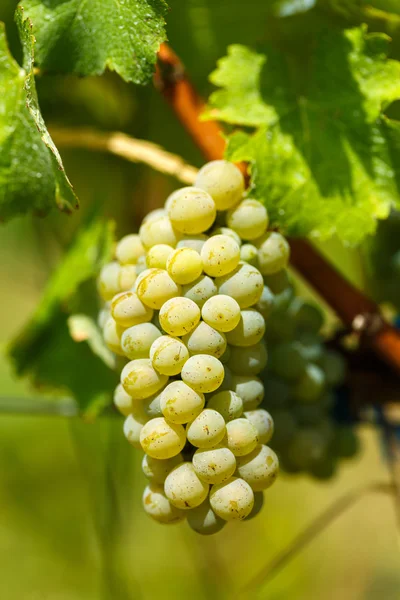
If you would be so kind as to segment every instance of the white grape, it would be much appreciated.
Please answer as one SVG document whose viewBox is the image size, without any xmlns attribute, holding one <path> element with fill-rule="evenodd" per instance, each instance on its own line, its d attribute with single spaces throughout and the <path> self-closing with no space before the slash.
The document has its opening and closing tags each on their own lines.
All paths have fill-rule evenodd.
<svg viewBox="0 0 400 600">
<path fill-rule="evenodd" d="M 233 477 L 226 482 L 212 486 L 210 493 L 210 504 L 214 512 L 221 518 L 226 521 L 239 520 L 245 519 L 252 511 L 254 503 L 254 494 L 251 488 L 247 482 L 240 478 Z"/>
<path fill-rule="evenodd" d="M 117 295 L 112 301 L 111 306 L 111 314 L 116 322 L 123 327 L 130 327 L 142 323 L 151 321 L 153 317 L 153 310 L 142 303 L 135 292 L 128 291 Z"/>
<path fill-rule="evenodd" d="M 192 445 L 198 448 L 211 448 L 219 444 L 225 435 L 226 431 L 225 422 L 221 414 L 214 410 L 206 408 L 187 426 L 187 439 Z"/>
<path fill-rule="evenodd" d="M 242 173 L 234 164 L 224 160 L 215 160 L 204 165 L 198 172 L 195 182 L 196 186 L 207 191 L 213 198 L 218 210 L 227 210 L 239 202 L 244 192 L 244 179 Z"/>
<path fill-rule="evenodd" d="M 160 399 L 162 392 L 162 390 L 147 398 L 140 401 L 143 411 L 149 419 L 157 417 L 161 417 L 163 416 L 160 405 Z"/>
<path fill-rule="evenodd" d="M 224 378 L 224 366 L 216 357 L 205 354 L 198 354 L 189 358 L 184 365 L 181 372 L 181 377 L 184 382 L 198 392 L 207 393 L 215 391 L 221 384 Z"/>
<path fill-rule="evenodd" d="M 168 258 L 174 251 L 173 247 L 166 244 L 156 244 L 149 249 L 146 255 L 146 264 L 148 268 L 166 269 L 166 266 Z"/>
<path fill-rule="evenodd" d="M 269 232 L 256 241 L 258 252 L 259 270 L 264 275 L 272 275 L 287 267 L 290 255 L 290 248 L 286 239 L 279 232 Z"/>
<path fill-rule="evenodd" d="M 141 431 L 147 420 L 146 415 L 145 417 L 140 410 L 128 415 L 124 422 L 123 429 L 124 434 L 129 443 L 136 448 L 141 449 L 140 438 Z"/>
<path fill-rule="evenodd" d="M 263 341 L 250 347 L 241 347 L 231 346 L 231 355 L 227 364 L 233 373 L 240 375 L 257 375 L 265 368 L 268 358 L 267 350 L 264 342 Z"/>
<path fill-rule="evenodd" d="M 143 496 L 143 505 L 145 513 L 147 514 L 156 521 L 163 524 L 172 524 L 181 522 L 185 517 L 185 513 L 171 504 L 165 494 L 162 486 L 155 484 L 151 484 L 145 488 Z"/>
<path fill-rule="evenodd" d="M 137 276 L 145 270 L 147 269 L 146 259 L 146 255 L 143 255 L 139 257 L 137 262 L 135 266 L 135 269 Z"/>
<path fill-rule="evenodd" d="M 258 250 L 253 244 L 248 243 L 241 245 L 240 252 L 240 261 L 245 262 L 257 268 L 258 268 Z"/>
<path fill-rule="evenodd" d="M 188 284 L 199 278 L 203 271 L 202 260 L 199 253 L 195 249 L 183 247 L 185 248 L 176 248 L 168 258 L 166 268 L 169 274 L 174 281 L 179 284 Z"/>
<path fill-rule="evenodd" d="M 114 404 L 122 415 L 127 416 L 132 413 L 136 405 L 132 398 L 124 389 L 121 384 L 118 384 L 114 392 L 113 398 Z"/>
<path fill-rule="evenodd" d="M 242 400 L 244 410 L 247 411 L 256 409 L 258 405 L 262 402 L 265 393 L 264 386 L 261 380 L 257 376 L 237 375 L 233 375 L 232 380 L 232 388 Z"/>
<path fill-rule="evenodd" d="M 151 269 L 140 281 L 137 287 L 137 294 L 143 303 L 152 308 L 159 310 L 167 300 L 181 295 L 181 287 L 175 283 L 165 270 L 159 269 Z"/>
<path fill-rule="evenodd" d="M 161 336 L 155 340 L 151 346 L 149 355 L 153 366 L 158 372 L 169 376 L 178 375 L 189 356 L 189 351 L 183 342 L 176 338 L 168 336 Z"/>
<path fill-rule="evenodd" d="M 259 445 L 248 455 L 237 458 L 237 474 L 247 482 L 254 491 L 263 491 L 273 484 L 279 472 L 279 461 L 274 451 L 265 445 Z"/>
<path fill-rule="evenodd" d="M 110 350 L 116 354 L 123 356 L 124 352 L 121 346 L 121 338 L 125 329 L 119 325 L 110 315 L 104 324 L 102 332 L 104 341 L 107 346 Z"/>
<path fill-rule="evenodd" d="M 172 199 L 168 204 L 168 214 L 172 224 L 178 231 L 184 234 L 197 234 L 202 233 L 210 228 L 214 221 L 216 216 L 216 206 L 211 196 L 202 189 L 194 187 L 187 187 L 176 191 Z"/>
<path fill-rule="evenodd" d="M 140 323 L 142 324 L 135 325 L 125 330 L 121 337 L 121 347 L 125 355 L 131 360 L 135 359 L 146 358 L 149 356 L 150 348 L 154 341 L 162 335 L 159 329 L 152 323 Z"/>
<path fill-rule="evenodd" d="M 215 283 L 217 286 L 219 294 L 226 295 L 236 300 L 241 309 L 250 307 L 258 302 L 262 294 L 264 285 L 263 278 L 259 270 L 249 264 L 240 262 L 234 271 L 225 276 L 216 278 Z"/>
<path fill-rule="evenodd" d="M 220 413 L 226 422 L 228 422 L 241 417 L 243 410 L 243 402 L 240 396 L 232 390 L 226 390 L 213 395 L 207 402 L 207 408 L 213 409 Z"/>
<path fill-rule="evenodd" d="M 265 319 L 269 317 L 271 313 L 274 306 L 274 301 L 275 297 L 268 286 L 264 286 L 262 293 L 255 307 L 262 315 Z"/>
<path fill-rule="evenodd" d="M 224 235 L 216 235 L 209 238 L 202 247 L 201 254 L 201 258 L 204 272 L 208 275 L 214 277 L 220 277 L 232 272 L 238 265 L 240 258 L 240 249 L 237 243 L 231 237 Z"/>
<path fill-rule="evenodd" d="M 203 275 L 191 283 L 186 285 L 182 286 L 182 296 L 183 296 L 192 300 L 201 308 L 207 300 L 217 294 L 217 288 L 214 282 L 211 278 L 206 275 Z"/>
<path fill-rule="evenodd" d="M 145 453 L 153 458 L 162 459 L 168 459 L 179 454 L 185 446 L 186 440 L 186 435 L 185 430 L 182 425 L 167 422 L 165 418 L 161 417 L 157 417 L 147 422 L 143 427 L 140 433 L 140 444 Z"/>
<path fill-rule="evenodd" d="M 136 265 L 128 264 L 120 266 L 118 281 L 118 286 L 121 292 L 131 290 L 136 282 L 137 274 Z"/>
<path fill-rule="evenodd" d="M 142 461 L 142 471 L 146 478 L 152 483 L 162 485 L 170 472 L 173 468 L 183 462 L 183 458 L 181 454 L 175 456 L 164 460 L 157 459 L 145 454 Z"/>
<path fill-rule="evenodd" d="M 226 522 L 217 516 L 213 511 L 207 499 L 202 504 L 195 508 L 187 512 L 187 521 L 190 527 L 196 532 L 202 535 L 211 535 L 220 531 L 226 524 Z"/>
<path fill-rule="evenodd" d="M 198 235 L 184 236 L 180 239 L 177 245 L 177 248 L 190 248 L 194 250 L 200 254 L 203 246 L 205 242 L 208 238 L 205 234 L 196 234 Z"/>
<path fill-rule="evenodd" d="M 115 295 L 121 291 L 120 286 L 120 275 L 121 267 L 118 262 L 112 262 L 107 264 L 102 268 L 98 277 L 97 284 L 98 291 L 103 300 L 107 301 L 112 299 Z"/>
<path fill-rule="evenodd" d="M 142 224 L 145 223 L 158 220 L 162 217 L 166 216 L 167 215 L 167 211 L 163 208 L 152 209 L 149 213 L 146 214 L 142 221 Z"/>
<path fill-rule="evenodd" d="M 130 264 L 136 264 L 140 256 L 144 255 L 145 250 L 140 239 L 139 235 L 135 234 L 129 234 L 124 237 L 119 241 L 117 245 L 115 254 L 117 259 L 121 265 Z"/>
<path fill-rule="evenodd" d="M 206 323 L 218 331 L 224 332 L 225 333 L 230 331 L 238 325 L 241 315 L 239 304 L 232 298 L 226 295 L 218 294 L 210 298 L 203 305 L 201 312 L 201 316 Z"/>
<path fill-rule="evenodd" d="M 175 336 L 182 336 L 188 333 L 194 329 L 200 320 L 200 310 L 196 303 L 187 298 L 181 297 L 176 297 L 165 302 L 162 306 L 159 313 L 159 319 L 163 330 L 170 335 Z"/>
<path fill-rule="evenodd" d="M 217 358 L 223 355 L 226 349 L 227 344 L 225 335 L 222 333 L 211 327 L 206 322 L 201 321 L 189 334 L 185 335 L 182 339 L 191 355 L 200 354 L 208 354 Z"/>
<path fill-rule="evenodd" d="M 244 240 L 254 240 L 264 234 L 268 226 L 268 216 L 266 208 L 257 200 L 250 199 L 246 199 L 227 213 L 227 224 L 232 229 Z"/>
<path fill-rule="evenodd" d="M 236 327 L 226 334 L 227 342 L 233 346 L 248 347 L 258 343 L 263 338 L 265 330 L 265 321 L 262 315 L 255 309 L 248 308 L 241 311 L 240 321 Z"/>
<path fill-rule="evenodd" d="M 257 430 L 251 422 L 245 418 L 240 418 L 228 422 L 226 426 L 227 434 L 227 446 L 232 451 L 235 456 L 243 456 L 250 453 L 255 448 L 258 443 L 258 434 Z"/>
<path fill-rule="evenodd" d="M 234 473 L 236 469 L 236 460 L 234 454 L 227 448 L 221 445 L 216 447 L 208 449 L 203 449 L 199 448 L 194 454 L 192 460 L 193 466 L 195 471 L 201 480 L 209 484 L 218 484 L 230 478 Z"/>
<path fill-rule="evenodd" d="M 184 462 L 177 466 L 170 472 L 165 481 L 164 486 L 165 494 L 172 504 L 178 508 L 183 509 L 195 508 L 204 502 L 208 495 L 209 489 L 209 485 L 201 480 L 197 475 L 191 462 Z"/>
<path fill-rule="evenodd" d="M 267 444 L 273 436 L 274 428 L 274 424 L 273 420 L 271 416 L 266 410 L 262 409 L 257 409 L 253 410 L 244 412 L 244 416 L 249 420 L 256 429 L 258 434 L 258 439 L 260 444 Z"/>
<path fill-rule="evenodd" d="M 182 381 L 175 381 L 166 386 L 161 395 L 160 400 L 160 405 L 163 415 L 169 422 L 183 424 L 193 420 L 203 410 L 205 403 L 205 399 L 203 394 L 197 392 L 187 385 Z"/>
<path fill-rule="evenodd" d="M 135 359 L 126 364 L 121 373 L 121 383 L 126 392 L 135 399 L 145 399 L 155 394 L 164 387 L 168 380 L 167 376 L 158 373 L 153 367 L 149 359 Z"/>
<path fill-rule="evenodd" d="M 163 216 L 157 219 L 149 221 L 142 224 L 139 230 L 139 235 L 143 245 L 147 250 L 156 245 L 161 244 L 165 244 L 175 248 L 177 243 L 181 236 L 181 234 L 175 229 L 168 216 Z"/>
<path fill-rule="evenodd" d="M 240 248 L 242 244 L 242 240 L 241 238 L 234 230 L 227 227 L 218 227 L 214 229 L 211 231 L 210 236 L 222 235 L 227 236 L 231 238 L 237 243 Z"/>
</svg>

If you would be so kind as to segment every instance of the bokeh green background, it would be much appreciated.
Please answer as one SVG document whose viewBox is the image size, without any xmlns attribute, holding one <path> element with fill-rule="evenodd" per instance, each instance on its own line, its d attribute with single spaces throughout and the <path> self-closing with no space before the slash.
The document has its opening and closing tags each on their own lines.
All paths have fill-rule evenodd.
<svg viewBox="0 0 400 600">
<path fill-rule="evenodd" d="M 361 427 L 362 450 L 356 459 L 342 466 L 334 480 L 319 484 L 304 477 L 283 476 L 267 494 L 264 511 L 252 522 L 230 525 L 216 536 L 205 540 L 184 526 L 161 527 L 142 514 L 141 496 L 145 481 L 140 469 L 140 453 L 132 449 L 122 436 L 122 419 L 102 417 L 93 423 L 40 415 L 41 395 L 26 382 L 16 381 L 4 356 L 0 358 L 0 597 L 9 600 L 43 600 L 214 599 L 234 598 L 235 593 L 321 511 L 347 491 L 374 481 L 389 481 L 389 473 L 381 452 L 378 433 L 371 427 Z M 22 327 L 34 309 L 46 283 L 81 220 L 96 206 L 101 213 L 116 220 L 119 235 L 135 229 L 146 211 L 161 204 L 176 182 L 147 168 L 101 154 L 70 150 L 62 152 L 68 173 L 82 202 L 80 212 L 70 217 L 55 213 L 44 219 L 28 217 L 16 219 L 0 228 L 0 342 L 3 346 Z M 400 571 L 394 503 L 392 497 L 368 495 L 325 531 L 278 575 L 248 596 L 276 600 L 397 600 L 400 596 Z M 38 83 L 41 106 L 48 124 L 87 125 L 107 130 L 121 130 L 138 137 L 153 140 L 198 166 L 202 158 L 170 111 L 151 86 L 141 89 L 125 84 L 111 73 L 101 78 L 43 77 Z M 283 26 L 294 35 L 305 35 L 303 15 L 281 21 L 272 16 L 272 2 L 228 0 L 171 0 L 167 31 L 171 44 L 183 58 L 194 81 L 204 95 L 211 90 L 206 78 L 230 42 L 256 45 L 279 32 Z M 364 285 L 360 253 L 343 249 L 334 239 L 322 249 L 357 285 Z M 16 1 L 0 0 L 0 19 L 6 21 L 12 51 L 19 57 L 18 41 L 12 19 Z M 344 15 L 331 10 L 335 2 L 322 2 L 322 8 L 334 23 Z M 23 405 L 38 413 L 33 416 L 10 414 L 6 411 Z M 358 21 L 354 12 L 345 15 L 349 23 Z M 400 46 L 395 35 L 394 52 Z M 392 11 L 400 7 L 392 0 Z"/>
</svg>

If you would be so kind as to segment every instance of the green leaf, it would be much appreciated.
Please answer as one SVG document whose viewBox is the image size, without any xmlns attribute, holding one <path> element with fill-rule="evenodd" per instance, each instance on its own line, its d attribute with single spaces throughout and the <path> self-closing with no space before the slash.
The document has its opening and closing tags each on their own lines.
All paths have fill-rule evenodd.
<svg viewBox="0 0 400 600">
<path fill-rule="evenodd" d="M 65 173 L 60 156 L 46 128 L 39 108 L 33 72 L 33 50 L 34 42 L 29 21 L 23 18 L 22 10 L 17 10 L 16 17 L 24 52 L 24 64 L 22 69 L 10 54 L 7 46 L 4 25 L 0 22 L 0 219 L 6 220 L 18 214 L 31 211 L 41 214 L 45 213 L 56 203 L 61 210 L 69 212 L 78 206 L 77 199 Z"/>
<path fill-rule="evenodd" d="M 164 18 L 168 8 L 163 0 L 25 0 L 21 3 L 34 24 L 34 31 L 37 41 L 37 64 L 42 68 L 53 72 L 72 73 L 80 75 L 101 75 L 107 68 L 118 73 L 124 80 L 142 84 L 148 82 L 152 75 L 159 46 L 166 39 Z"/>
<path fill-rule="evenodd" d="M 86 315 L 70 315 L 69 311 L 81 289 L 96 276 L 101 266 L 111 258 L 114 244 L 114 225 L 100 220 L 94 220 L 80 232 L 48 284 L 41 301 L 34 315 L 18 336 L 9 346 L 9 354 L 19 376 L 29 375 L 36 386 L 62 393 L 70 393 L 75 397 L 82 411 L 93 412 L 93 407 L 101 406 L 110 401 L 110 394 L 116 384 L 117 377 L 114 371 L 115 361 L 101 340 L 101 336 L 94 322 Z"/>
<path fill-rule="evenodd" d="M 220 59 L 217 70 L 209 78 L 219 89 L 211 95 L 206 118 L 214 118 L 231 124 L 254 128 L 254 132 L 236 131 L 228 138 L 227 158 L 236 161 L 248 160 L 251 164 L 252 195 L 264 202 L 270 213 L 272 226 L 278 226 L 288 234 L 326 239 L 335 234 L 346 243 L 357 244 L 368 234 L 374 232 L 377 219 L 386 218 L 392 205 L 400 202 L 400 191 L 397 170 L 399 159 L 399 127 L 383 116 L 382 111 L 400 96 L 400 62 L 387 59 L 389 39 L 383 34 L 367 34 L 365 27 L 330 32 L 311 39 L 309 45 L 298 50 L 298 54 L 277 50 L 271 45 L 263 56 L 239 45 L 230 46 L 227 58 Z"/>
</svg>

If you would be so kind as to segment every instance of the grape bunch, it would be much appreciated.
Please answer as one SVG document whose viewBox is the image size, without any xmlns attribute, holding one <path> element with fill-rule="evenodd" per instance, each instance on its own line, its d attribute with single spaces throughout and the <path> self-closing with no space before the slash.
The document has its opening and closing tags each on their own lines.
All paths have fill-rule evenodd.
<svg viewBox="0 0 400 600">
<path fill-rule="evenodd" d="M 126 416 L 123 429 L 128 442 L 145 452 L 141 469 L 149 481 L 142 498 L 145 512 L 159 523 L 175 523 L 187 518 L 190 527 L 200 534 L 211 534 L 220 530 L 227 521 L 249 519 L 259 512 L 263 503 L 263 492 L 275 481 L 279 467 L 277 455 L 267 444 L 272 437 L 274 425 L 270 414 L 259 406 L 264 396 L 264 387 L 259 375 L 267 363 L 264 310 L 274 299 L 262 276 L 278 276 L 289 262 L 289 246 L 284 237 L 277 232 L 268 232 L 268 212 L 259 201 L 244 197 L 244 180 L 239 168 L 223 160 L 206 164 L 199 172 L 194 186 L 177 190 L 167 198 L 164 208 L 152 211 L 145 217 L 137 234 L 127 235 L 117 243 L 114 261 L 103 268 L 99 276 L 98 289 L 105 303 L 99 317 L 105 342 L 112 351 L 128 360 L 121 370 L 121 381 L 114 393 L 115 406 Z"/>
<path fill-rule="evenodd" d="M 271 278 L 267 284 L 276 292 L 268 315 L 264 313 L 267 320 L 267 338 L 269 350 L 269 362 L 264 375 L 265 397 L 264 404 L 273 417 L 276 430 L 273 447 L 278 452 L 282 467 L 289 472 L 306 472 L 319 479 L 328 478 L 334 474 L 339 458 L 349 458 L 355 454 L 358 448 L 358 440 L 351 424 L 338 421 L 333 415 L 342 390 L 346 375 L 346 363 L 341 354 L 326 347 L 320 332 L 324 321 L 323 313 L 319 308 L 296 295 L 287 274 L 280 273 L 278 278 Z"/>
</svg>

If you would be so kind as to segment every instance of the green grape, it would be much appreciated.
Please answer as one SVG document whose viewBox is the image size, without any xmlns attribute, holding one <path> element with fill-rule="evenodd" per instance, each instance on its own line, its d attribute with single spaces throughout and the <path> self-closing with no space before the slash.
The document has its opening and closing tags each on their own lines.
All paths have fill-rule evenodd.
<svg viewBox="0 0 400 600">
<path fill-rule="evenodd" d="M 160 402 L 160 406 L 164 417 L 170 422 L 180 424 L 185 424 L 197 417 L 203 409 L 205 404 L 205 399 L 203 394 L 197 392 L 191 388 L 182 381 L 175 381 L 166 386 L 161 395 Z"/>
<path fill-rule="evenodd" d="M 186 440 L 186 432 L 182 425 L 167 422 L 165 418 L 161 417 L 157 417 L 147 422 L 143 427 L 140 433 L 140 444 L 145 453 L 154 458 L 163 460 L 171 458 L 179 454 L 185 446 Z"/>
<path fill-rule="evenodd" d="M 198 235 L 184 236 L 180 239 L 177 245 L 177 248 L 190 248 L 194 250 L 200 254 L 203 246 L 205 242 L 208 238 L 205 234 L 196 234 Z"/>
<path fill-rule="evenodd" d="M 285 449 L 290 441 L 294 436 L 297 430 L 297 421 L 294 415 L 288 410 L 282 409 L 278 409 L 273 412 L 274 428 L 273 447 L 279 449 Z"/>
<path fill-rule="evenodd" d="M 264 283 L 261 273 L 254 267 L 246 263 L 239 262 L 235 270 L 225 276 L 216 278 L 215 281 L 220 295 L 226 295 L 236 300 L 241 309 L 247 308 L 257 303 L 259 300 L 263 291 Z"/>
<path fill-rule="evenodd" d="M 258 268 L 258 249 L 253 245 L 248 243 L 242 245 L 240 249 L 240 261 L 245 262 L 257 268 Z"/>
<path fill-rule="evenodd" d="M 142 471 L 146 478 L 152 483 L 160 485 L 164 483 L 166 478 L 172 469 L 183 462 L 183 458 L 181 454 L 179 454 L 171 458 L 162 460 L 154 458 L 145 454 L 142 461 Z"/>
<path fill-rule="evenodd" d="M 238 375 L 258 375 L 265 367 L 268 359 L 267 350 L 264 342 L 260 342 L 250 347 L 239 347 L 231 346 L 231 355 L 227 365 L 232 371 L 234 373 Z"/>
<path fill-rule="evenodd" d="M 268 376 L 264 380 L 264 382 L 266 405 L 268 408 L 275 407 L 281 408 L 288 403 L 291 393 L 291 387 L 289 383 L 272 375 L 271 376 L 268 372 Z"/>
<path fill-rule="evenodd" d="M 139 235 L 135 234 L 129 234 L 124 237 L 119 241 L 117 245 L 115 254 L 117 259 L 121 265 L 132 264 L 136 264 L 140 256 L 145 255 L 145 250 L 140 239 Z"/>
<path fill-rule="evenodd" d="M 172 469 L 167 477 L 164 484 L 164 490 L 167 497 L 173 505 L 180 509 L 188 509 L 197 507 L 204 502 L 208 495 L 209 489 L 209 485 L 207 484 L 198 477 L 191 462 L 184 462 Z"/>
<path fill-rule="evenodd" d="M 302 353 L 301 347 L 294 341 L 290 342 L 282 342 L 278 344 L 271 350 L 270 357 L 270 368 L 272 372 L 283 379 L 286 379 L 292 381 L 298 380 L 304 372 L 307 365 Z"/>
<path fill-rule="evenodd" d="M 331 350 L 325 350 L 319 363 L 324 372 L 327 385 L 331 387 L 337 387 L 343 384 L 346 376 L 346 363 L 342 355 L 335 351 Z"/>
<path fill-rule="evenodd" d="M 142 324 L 135 325 L 125 330 L 121 337 L 121 347 L 125 355 L 131 360 L 136 359 L 146 358 L 149 356 L 150 348 L 154 341 L 162 335 L 159 329 L 151 323 L 140 323 Z"/>
<path fill-rule="evenodd" d="M 302 470 L 307 470 L 325 458 L 327 448 L 327 444 L 322 433 L 315 429 L 311 428 L 304 428 L 297 430 L 287 447 L 287 454 L 290 461 L 294 466 Z"/>
<path fill-rule="evenodd" d="M 324 318 L 323 313 L 320 308 L 306 301 L 299 297 L 296 297 L 291 303 L 289 309 L 289 314 L 299 331 L 304 331 L 317 334 L 323 325 Z"/>
<path fill-rule="evenodd" d="M 244 412 L 244 417 L 248 419 L 252 425 L 256 428 L 258 436 L 259 444 L 267 444 L 273 436 L 274 428 L 274 424 L 273 420 L 271 416 L 266 410 L 262 409 L 254 409 L 256 410 L 248 411 Z"/>
<path fill-rule="evenodd" d="M 296 337 L 303 356 L 307 362 L 319 362 L 322 358 L 324 351 L 325 351 L 323 346 L 321 337 L 317 334 L 309 332 L 299 332 Z"/>
<path fill-rule="evenodd" d="M 111 300 L 117 293 L 121 292 L 120 285 L 120 275 L 121 267 L 118 262 L 112 262 L 107 264 L 102 268 L 98 277 L 97 284 L 97 288 L 100 295 L 102 299 L 106 301 Z"/>
<path fill-rule="evenodd" d="M 153 317 L 153 310 L 142 303 L 135 292 L 125 292 L 115 296 L 111 304 L 111 314 L 115 321 L 122 327 L 129 327 L 150 321 Z"/>
<path fill-rule="evenodd" d="M 226 295 L 218 294 L 206 300 L 201 311 L 201 315 L 204 321 L 210 326 L 217 330 L 225 333 L 235 328 L 240 321 L 241 313 L 239 304 L 232 298 Z"/>
<path fill-rule="evenodd" d="M 182 248 L 177 248 L 168 258 L 166 266 L 168 272 L 171 277 L 176 283 L 184 285 L 184 284 L 188 284 L 196 280 L 201 276 L 203 269 L 202 260 L 199 254 L 195 249 L 184 247 Z"/>
<path fill-rule="evenodd" d="M 129 264 L 123 265 L 120 268 L 118 280 L 118 286 L 121 292 L 131 290 L 134 286 L 137 276 L 136 265 Z"/>
<path fill-rule="evenodd" d="M 136 291 L 138 296 L 143 303 L 151 308 L 159 310 L 167 300 L 181 295 L 181 287 L 175 283 L 165 270 L 157 269 L 150 269 L 140 281 L 137 286 Z"/>
<path fill-rule="evenodd" d="M 121 338 L 124 332 L 124 328 L 117 324 L 115 320 L 110 316 L 109 316 L 104 324 L 102 332 L 104 341 L 107 346 L 110 350 L 116 354 L 123 356 L 124 352 L 121 346 Z"/>
<path fill-rule="evenodd" d="M 213 280 L 209 276 L 203 275 L 196 280 L 189 284 L 182 287 L 182 294 L 183 296 L 192 300 L 201 308 L 207 300 L 217 294 L 217 288 Z"/>
<path fill-rule="evenodd" d="M 242 174 L 238 168 L 234 164 L 224 160 L 216 160 L 205 164 L 198 172 L 195 182 L 196 186 L 208 192 L 212 197 L 218 210 L 227 210 L 239 202 L 244 192 L 244 179 Z"/>
<path fill-rule="evenodd" d="M 347 425 L 341 425 L 337 427 L 335 432 L 335 436 L 333 444 L 333 450 L 336 456 L 343 458 L 351 458 L 358 452 L 359 448 L 359 442 L 357 437 L 352 427 Z"/>
<path fill-rule="evenodd" d="M 268 488 L 273 484 L 277 477 L 279 470 L 279 463 L 278 458 L 274 451 L 265 445 L 258 445 L 251 453 L 237 458 L 237 474 L 249 484 L 254 491 L 259 492 Z"/>
<path fill-rule="evenodd" d="M 168 203 L 167 211 L 173 227 L 183 234 L 199 234 L 209 229 L 212 225 L 216 216 L 216 206 L 211 196 L 202 189 L 194 187 L 185 187 L 175 192 L 173 198 Z"/>
<path fill-rule="evenodd" d="M 187 298 L 181 297 L 176 297 L 165 302 L 162 306 L 159 313 L 159 319 L 163 330 L 170 335 L 175 336 L 182 336 L 193 330 L 199 322 L 200 318 L 200 309 L 195 302 Z"/>
<path fill-rule="evenodd" d="M 153 367 L 149 359 L 135 359 L 126 364 L 121 373 L 121 383 L 126 392 L 134 398 L 139 400 L 147 398 L 155 394 L 165 386 L 168 380 L 167 376 L 157 373 Z"/>
<path fill-rule="evenodd" d="M 210 232 L 210 237 L 213 236 L 222 235 L 227 236 L 234 240 L 240 248 L 242 244 L 242 241 L 240 237 L 234 230 L 227 227 L 218 227 L 214 229 L 213 229 L 211 233 Z"/>
<path fill-rule="evenodd" d="M 226 521 L 237 520 L 244 520 L 251 512 L 254 505 L 254 494 L 249 484 L 240 478 L 234 477 L 223 483 L 215 485 L 211 488 L 210 495 L 210 505 L 215 514 Z"/>
<path fill-rule="evenodd" d="M 127 416 L 132 413 L 136 406 L 136 404 L 133 400 L 131 396 L 125 391 L 121 384 L 118 384 L 115 389 L 113 398 L 114 404 L 122 415 Z"/>
<path fill-rule="evenodd" d="M 227 213 L 227 225 L 231 228 L 244 240 L 254 240 L 261 237 L 265 232 L 268 226 L 268 216 L 266 208 L 257 200 L 250 199 L 246 199 Z"/>
<path fill-rule="evenodd" d="M 189 356 L 189 351 L 183 342 L 176 338 L 168 336 L 161 336 L 156 339 L 151 346 L 149 351 L 150 359 L 154 368 L 160 373 L 170 376 L 178 375 Z"/>
<path fill-rule="evenodd" d="M 251 422 L 245 418 L 239 418 L 227 423 L 226 427 L 227 435 L 227 446 L 235 456 L 244 456 L 252 451 L 258 443 L 258 434 L 257 430 Z"/>
<path fill-rule="evenodd" d="M 149 249 L 146 255 L 146 264 L 148 268 L 166 269 L 166 266 L 168 258 L 174 251 L 173 247 L 166 244 L 156 244 Z"/>
<path fill-rule="evenodd" d="M 211 327 L 206 322 L 201 321 L 189 334 L 185 335 L 182 339 L 191 355 L 202 354 L 208 354 L 217 358 L 220 358 L 225 352 L 227 345 L 226 338 L 224 334 Z"/>
<path fill-rule="evenodd" d="M 294 293 L 290 281 L 289 274 L 287 269 L 282 269 L 272 274 L 264 275 L 264 281 L 265 285 L 269 288 L 274 295 L 279 295 L 285 292 L 290 293 L 290 297 L 292 298 Z"/>
<path fill-rule="evenodd" d="M 212 510 L 208 500 L 205 500 L 202 504 L 195 508 L 190 510 L 187 515 L 187 521 L 190 527 L 196 532 L 202 535 L 211 535 L 218 532 L 226 525 L 226 521 L 219 518 Z"/>
<path fill-rule="evenodd" d="M 161 417 L 163 416 L 160 405 L 160 401 L 162 390 L 158 392 L 158 393 L 140 401 L 143 411 L 148 418 L 152 419 L 156 417 Z"/>
<path fill-rule="evenodd" d="M 226 422 L 228 422 L 241 417 L 243 410 L 243 403 L 242 399 L 238 394 L 231 390 L 226 390 L 213 395 L 207 402 L 207 408 L 213 409 L 220 413 Z"/>
<path fill-rule="evenodd" d="M 266 330 L 266 338 L 269 343 L 276 343 L 280 341 L 292 341 L 295 336 L 295 329 L 294 324 L 288 316 L 283 310 L 275 311 L 274 308 L 268 320 L 268 326 Z M 276 301 L 277 296 L 275 296 Z"/>
<path fill-rule="evenodd" d="M 260 298 L 255 307 L 261 314 L 266 320 L 269 317 L 272 311 L 274 304 L 274 300 L 275 298 L 269 287 L 264 286 Z"/>
<path fill-rule="evenodd" d="M 325 384 L 325 376 L 323 371 L 317 366 L 313 364 L 308 364 L 303 374 L 297 383 L 294 388 L 294 396 L 299 402 L 310 403 L 316 402 L 321 396 L 324 390 Z"/>
<path fill-rule="evenodd" d="M 194 453 L 192 461 L 195 472 L 201 480 L 209 484 L 219 484 L 229 479 L 234 473 L 236 469 L 236 460 L 234 454 L 226 447 L 220 445 L 213 448 L 207 449 L 199 449 Z"/>
<path fill-rule="evenodd" d="M 184 365 L 181 372 L 181 377 L 184 382 L 198 392 L 207 393 L 215 391 L 221 384 L 224 378 L 224 367 L 220 361 L 213 356 L 210 356 L 206 354 L 199 354 L 189 358 Z"/>
<path fill-rule="evenodd" d="M 167 216 L 167 212 L 166 212 L 165 208 L 159 208 L 152 210 L 143 218 L 142 223 L 141 224 L 159 220 L 162 217 Z"/>
<path fill-rule="evenodd" d="M 288 242 L 279 232 L 269 232 L 256 241 L 256 245 L 258 249 L 259 270 L 264 275 L 271 275 L 276 273 L 287 267 L 289 261 L 290 249 Z"/>
<path fill-rule="evenodd" d="M 254 376 L 233 375 L 232 380 L 232 388 L 237 395 L 242 399 L 243 407 L 244 411 L 254 410 L 263 400 L 265 391 L 263 383 L 258 377 Z"/>
<path fill-rule="evenodd" d="M 230 237 L 226 235 L 216 235 L 209 238 L 204 244 L 201 251 L 201 258 L 204 272 L 208 275 L 214 277 L 220 277 L 232 272 L 238 265 L 240 258 L 240 249 L 237 243 Z"/>
<path fill-rule="evenodd" d="M 226 431 L 225 422 L 221 414 L 214 410 L 206 408 L 187 426 L 187 438 L 190 443 L 197 448 L 211 448 L 219 444 L 225 435 Z"/>
<path fill-rule="evenodd" d="M 233 346 L 246 347 L 252 346 L 257 343 L 263 338 L 265 330 L 265 321 L 262 315 L 257 310 L 249 308 L 241 311 L 240 321 L 237 326 L 226 334 L 226 338 L 228 343 Z"/>
<path fill-rule="evenodd" d="M 172 524 L 181 522 L 185 517 L 185 513 L 171 504 L 165 494 L 162 486 L 155 484 L 151 484 L 145 488 L 143 496 L 143 505 L 145 513 L 158 522 L 164 524 Z"/>
<path fill-rule="evenodd" d="M 142 224 L 139 230 L 140 239 L 145 249 L 148 250 L 152 247 L 159 244 L 165 244 L 175 248 L 177 243 L 182 235 L 174 227 L 168 216 L 162 216 L 160 218 L 148 221 Z"/>
<path fill-rule="evenodd" d="M 254 504 L 253 508 L 251 512 L 246 518 L 245 520 L 247 521 L 252 519 L 259 514 L 263 507 L 264 503 L 264 496 L 263 492 L 254 492 Z"/>
<path fill-rule="evenodd" d="M 140 435 L 144 425 L 147 421 L 147 418 L 140 410 L 128 415 L 124 422 L 123 429 L 124 434 L 129 443 L 134 447 L 138 449 L 142 448 L 141 447 L 140 440 Z"/>
</svg>

